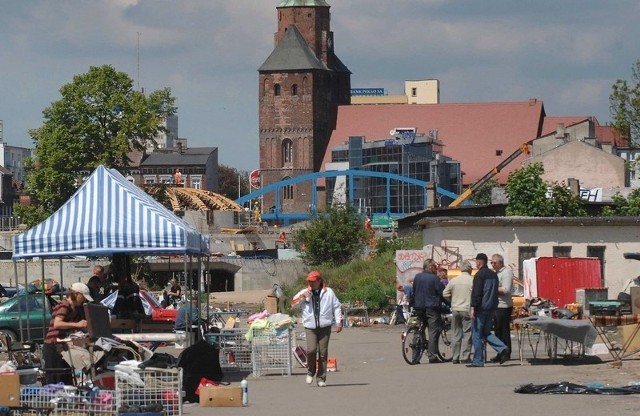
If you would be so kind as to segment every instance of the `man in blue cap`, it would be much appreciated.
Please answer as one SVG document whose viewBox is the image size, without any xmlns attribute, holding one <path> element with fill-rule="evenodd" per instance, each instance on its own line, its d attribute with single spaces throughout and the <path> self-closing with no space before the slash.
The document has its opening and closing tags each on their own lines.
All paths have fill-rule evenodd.
<svg viewBox="0 0 640 416">
<path fill-rule="evenodd" d="M 498 296 L 499 280 L 496 272 L 487 267 L 488 259 L 487 255 L 483 253 L 479 253 L 476 257 L 476 264 L 478 271 L 474 277 L 471 298 L 470 316 L 473 322 L 472 327 L 472 340 L 474 349 L 473 362 L 466 367 L 484 367 L 484 344 L 485 340 L 498 354 L 500 364 L 502 364 L 508 359 L 510 352 L 508 347 L 497 337 L 491 333 L 493 321 L 498 304 Z"/>
</svg>

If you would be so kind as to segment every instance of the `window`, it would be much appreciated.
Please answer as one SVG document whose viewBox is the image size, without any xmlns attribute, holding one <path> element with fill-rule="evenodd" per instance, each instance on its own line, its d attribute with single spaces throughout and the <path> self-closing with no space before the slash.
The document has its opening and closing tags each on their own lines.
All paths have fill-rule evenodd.
<svg viewBox="0 0 640 416">
<path fill-rule="evenodd" d="M 605 263 L 605 254 L 606 246 L 587 246 L 587 257 L 595 257 L 600 259 L 601 279 L 602 287 L 606 287 L 605 282 L 605 271 L 604 267 Z"/>
<path fill-rule="evenodd" d="M 282 156 L 283 164 L 291 163 L 293 158 L 293 144 L 291 140 L 289 139 L 285 139 L 282 144 Z"/>
<path fill-rule="evenodd" d="M 287 185 L 282 188 L 282 196 L 283 200 L 292 200 L 294 197 L 294 190 L 293 185 Z"/>
<path fill-rule="evenodd" d="M 495 156 L 502 156 L 503 152 L 502 150 L 496 150 L 495 154 L 497 155 Z"/>
<path fill-rule="evenodd" d="M 280 96 L 281 94 L 281 88 L 280 84 L 275 84 L 274 87 L 274 95 L 276 96 Z"/>
<path fill-rule="evenodd" d="M 191 180 L 191 187 L 195 189 L 201 189 L 201 178 L 197 177 L 192 177 Z"/>
<path fill-rule="evenodd" d="M 291 88 L 291 95 L 293 96 L 297 96 L 298 94 L 298 86 L 297 84 L 293 84 Z"/>
<path fill-rule="evenodd" d="M 519 265 L 520 275 L 523 276 L 523 265 L 524 261 L 533 258 L 537 257 L 537 246 L 519 246 L 518 249 L 518 259 Z"/>
<path fill-rule="evenodd" d="M 417 88 L 413 87 L 412 89 L 411 87 L 411 95 L 412 97 L 416 97 L 417 95 Z"/>
<path fill-rule="evenodd" d="M 554 246 L 553 248 L 553 252 L 552 256 L 555 257 L 571 257 L 571 246 Z"/>
<path fill-rule="evenodd" d="M 283 200 L 292 200 L 294 196 L 293 197 L 294 193 L 293 185 L 286 185 L 281 188 L 281 195 Z M 291 179 L 289 176 L 285 176 L 285 177 L 281 179 L 281 181 L 285 181 Z"/>
</svg>

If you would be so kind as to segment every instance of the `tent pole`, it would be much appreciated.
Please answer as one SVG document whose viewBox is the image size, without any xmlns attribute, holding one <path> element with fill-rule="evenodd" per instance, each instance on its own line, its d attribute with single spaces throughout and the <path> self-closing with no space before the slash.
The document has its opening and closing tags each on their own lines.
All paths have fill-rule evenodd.
<svg viewBox="0 0 640 416">
<path fill-rule="evenodd" d="M 191 308 L 191 306 L 187 306 L 191 303 L 191 299 L 193 295 L 192 290 L 192 285 L 190 277 L 188 273 L 188 268 L 187 257 L 186 252 L 183 258 L 184 274 L 183 274 L 187 288 L 187 298 L 183 307 L 187 308 Z M 187 313 L 185 317 L 185 333 L 186 335 L 185 344 L 188 348 L 191 344 L 190 342 L 191 332 L 191 313 Z"/>
<path fill-rule="evenodd" d="M 198 266 L 198 270 L 199 292 L 198 299 L 199 315 L 203 314 L 202 313 L 201 309 L 202 303 L 201 305 L 202 298 L 201 300 L 201 295 L 203 292 L 203 288 L 206 287 L 205 284 L 203 273 L 202 263 L 202 259 L 200 254 L 197 255 Z M 197 334 L 197 335 L 199 339 L 200 332 L 198 329 Z M 198 326 L 200 324 L 199 320 L 198 322 Z M 208 315 L 208 310 L 207 313 Z"/>
<path fill-rule="evenodd" d="M 59 260 L 60 278 L 60 287 L 62 288 L 64 287 L 63 272 L 63 264 L 62 257 L 60 257 Z"/>
<path fill-rule="evenodd" d="M 19 301 L 20 297 L 19 284 L 19 279 L 17 263 L 18 262 L 14 261 L 14 273 L 16 284 L 16 297 Z M 19 320 L 19 327 L 21 339 L 22 341 L 22 320 Z M 25 271 L 26 269 L 26 260 L 22 260 L 25 264 Z M 18 300 L 18 311 L 20 310 L 20 305 Z M 9 343 L 13 340 L 8 340 Z M 25 278 L 26 280 L 26 275 Z"/>
<path fill-rule="evenodd" d="M 211 281 L 210 272 L 210 263 L 209 265 L 210 256 L 206 256 L 206 262 L 204 274 L 205 285 L 206 289 L 207 299 L 207 316 L 206 314 L 207 323 L 211 323 L 210 316 L 211 307 L 210 292 L 210 279 Z"/>
</svg>

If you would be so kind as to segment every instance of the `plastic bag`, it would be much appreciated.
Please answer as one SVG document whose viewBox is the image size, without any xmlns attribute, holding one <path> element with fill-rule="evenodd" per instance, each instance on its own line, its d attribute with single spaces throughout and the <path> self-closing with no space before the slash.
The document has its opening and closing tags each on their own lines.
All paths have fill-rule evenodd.
<svg viewBox="0 0 640 416">
<path fill-rule="evenodd" d="M 640 385 L 630 385 L 622 387 L 610 387 L 599 385 L 581 385 L 565 381 L 556 383 L 537 385 L 532 384 L 522 385 L 513 390 L 516 393 L 531 394 L 594 394 L 617 395 L 640 394 Z"/>
<path fill-rule="evenodd" d="M 208 379 L 203 377 L 204 378 L 201 378 L 198 386 L 195 391 L 195 394 L 198 395 L 200 394 L 200 388 L 203 387 L 213 386 L 215 387 L 220 385 L 221 384 L 217 381 Z"/>
</svg>

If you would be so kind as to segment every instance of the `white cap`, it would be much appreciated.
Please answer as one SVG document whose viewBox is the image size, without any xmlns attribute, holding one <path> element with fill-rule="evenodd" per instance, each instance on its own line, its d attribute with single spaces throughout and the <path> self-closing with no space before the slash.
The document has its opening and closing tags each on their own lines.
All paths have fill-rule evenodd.
<svg viewBox="0 0 640 416">
<path fill-rule="evenodd" d="M 90 291 L 87 285 L 83 283 L 79 282 L 74 282 L 69 289 L 74 292 L 81 293 L 89 302 L 93 302 L 93 299 L 90 294 Z"/>
</svg>

